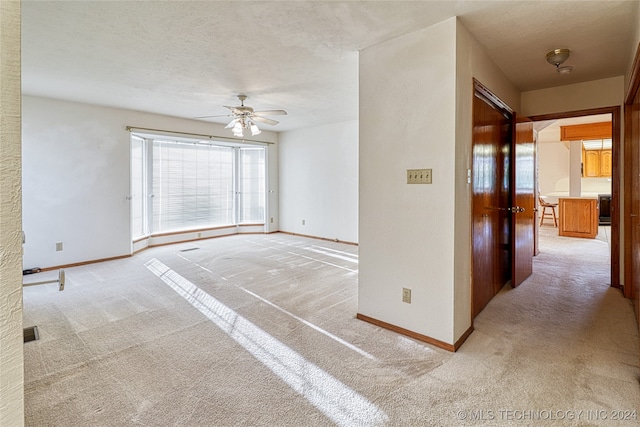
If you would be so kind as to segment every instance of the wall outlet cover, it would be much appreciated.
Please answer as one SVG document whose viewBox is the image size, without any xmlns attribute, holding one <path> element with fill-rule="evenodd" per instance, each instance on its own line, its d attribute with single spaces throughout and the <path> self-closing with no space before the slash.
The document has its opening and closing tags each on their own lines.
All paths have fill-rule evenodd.
<svg viewBox="0 0 640 427">
<path fill-rule="evenodd" d="M 402 288 L 402 302 L 409 303 L 411 303 L 411 289 L 406 288 Z"/>
</svg>

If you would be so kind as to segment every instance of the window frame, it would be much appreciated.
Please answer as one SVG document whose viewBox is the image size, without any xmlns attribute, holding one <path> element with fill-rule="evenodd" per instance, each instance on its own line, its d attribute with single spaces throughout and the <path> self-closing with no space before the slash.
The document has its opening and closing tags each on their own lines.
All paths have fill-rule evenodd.
<svg viewBox="0 0 640 427">
<path fill-rule="evenodd" d="M 144 135 L 131 133 L 131 139 L 135 138 L 143 141 L 143 150 L 145 154 L 143 158 L 144 170 L 143 176 L 146 202 L 143 208 L 143 218 L 145 234 L 134 235 L 133 212 L 133 205 L 131 205 L 131 237 L 133 242 L 158 235 L 188 232 L 232 226 L 255 225 L 266 225 L 268 202 L 267 182 L 268 178 L 268 146 L 261 144 L 252 144 L 230 143 L 218 141 L 205 141 L 187 138 L 182 138 L 164 135 Z M 154 154 L 154 141 L 161 141 L 169 144 L 173 143 L 180 144 L 196 145 L 200 147 L 217 147 L 231 149 L 232 163 L 231 179 L 232 183 L 232 193 L 231 197 L 232 205 L 230 218 L 232 222 L 221 224 L 197 225 L 193 227 L 184 226 L 170 229 L 154 229 L 154 200 L 156 196 L 154 192 Z M 258 179 L 261 186 L 258 197 L 259 203 L 258 209 L 261 213 L 261 219 L 253 216 L 245 222 L 239 210 L 241 205 L 242 189 L 240 182 L 243 177 L 242 153 L 243 149 L 258 149 L 262 151 L 257 167 L 262 175 Z M 134 179 L 132 173 L 130 183 L 133 195 Z M 131 143 L 130 154 L 133 163 L 132 151 L 134 146 Z M 133 196 L 128 199 L 133 200 Z"/>
</svg>

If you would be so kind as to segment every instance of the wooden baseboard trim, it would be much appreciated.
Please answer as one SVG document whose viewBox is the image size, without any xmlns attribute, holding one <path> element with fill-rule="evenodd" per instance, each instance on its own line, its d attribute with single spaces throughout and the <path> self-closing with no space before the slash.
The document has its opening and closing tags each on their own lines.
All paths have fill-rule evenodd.
<svg viewBox="0 0 640 427">
<path fill-rule="evenodd" d="M 453 345 L 425 335 L 370 317 L 359 313 L 357 313 L 356 318 L 375 325 L 409 337 L 435 346 L 454 353 L 464 342 L 473 331 L 473 325 L 466 331 L 458 341 Z"/>
<path fill-rule="evenodd" d="M 145 246 L 132 252 L 132 256 L 136 255 L 150 248 L 149 246 Z"/>
<path fill-rule="evenodd" d="M 474 327 L 473 322 L 472 324 L 463 334 L 456 342 L 454 345 L 454 351 L 457 351 L 460 347 L 466 340 L 471 334 L 474 330 Z"/>
<path fill-rule="evenodd" d="M 76 263 L 72 263 L 58 266 L 46 267 L 41 269 L 41 271 L 47 271 L 56 270 L 64 268 L 68 268 L 86 265 L 97 263 L 129 258 L 133 255 L 122 255 L 120 256 L 112 257 L 100 259 L 85 261 Z"/>
<path fill-rule="evenodd" d="M 295 236 L 309 238 L 326 241 L 335 242 L 351 245 L 358 246 L 358 243 L 346 241 L 343 241 L 338 239 L 334 239 L 326 238 L 310 235 L 308 235 L 296 233 L 284 231 L 278 231 L 276 232 Z"/>
<path fill-rule="evenodd" d="M 317 239 L 321 240 L 338 242 L 357 246 L 357 243 L 317 237 L 279 231 L 267 232 L 268 233 L 262 232 L 251 231 L 249 232 L 238 232 L 198 238 L 194 239 L 189 239 L 172 242 L 153 244 L 139 249 L 133 252 L 132 254 L 106 258 L 73 263 L 57 266 L 46 267 L 39 270 L 44 271 L 50 271 L 64 268 L 68 268 L 116 260 L 130 257 L 151 248 L 171 245 L 223 237 L 227 237 L 240 234 L 244 235 L 249 234 L 267 234 L 282 233 L 297 236 Z M 147 236 L 134 241 L 134 243 L 142 241 L 151 237 L 168 236 L 174 233 L 167 233 L 168 234 Z M 206 229 L 207 231 L 212 230 L 217 230 L 231 228 L 236 228 L 236 226 L 231 227 L 220 227 L 213 229 Z M 244 224 L 241 226 L 262 226 L 265 224 L 254 224 L 248 225 Z M 185 234 L 189 232 L 181 232 L 183 233 L 175 233 L 175 234 Z M 193 230 L 197 232 L 199 230 Z"/>
</svg>

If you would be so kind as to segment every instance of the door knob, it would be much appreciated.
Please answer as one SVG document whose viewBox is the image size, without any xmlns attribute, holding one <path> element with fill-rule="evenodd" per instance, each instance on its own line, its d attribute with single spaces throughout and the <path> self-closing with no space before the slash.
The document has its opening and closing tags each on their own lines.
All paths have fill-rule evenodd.
<svg viewBox="0 0 640 427">
<path fill-rule="evenodd" d="M 517 206 L 505 208 L 499 207 L 485 207 L 485 209 L 490 210 L 508 211 L 512 213 L 523 212 L 527 209 Z"/>
</svg>

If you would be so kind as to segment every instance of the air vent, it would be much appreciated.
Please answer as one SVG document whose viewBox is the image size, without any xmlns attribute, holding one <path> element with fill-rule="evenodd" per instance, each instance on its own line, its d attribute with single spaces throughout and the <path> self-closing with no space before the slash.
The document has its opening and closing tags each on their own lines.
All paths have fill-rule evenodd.
<svg viewBox="0 0 640 427">
<path fill-rule="evenodd" d="M 39 335 L 37 326 L 33 326 L 33 327 L 24 328 L 23 331 L 23 342 L 25 343 L 37 340 L 39 339 Z"/>
</svg>

